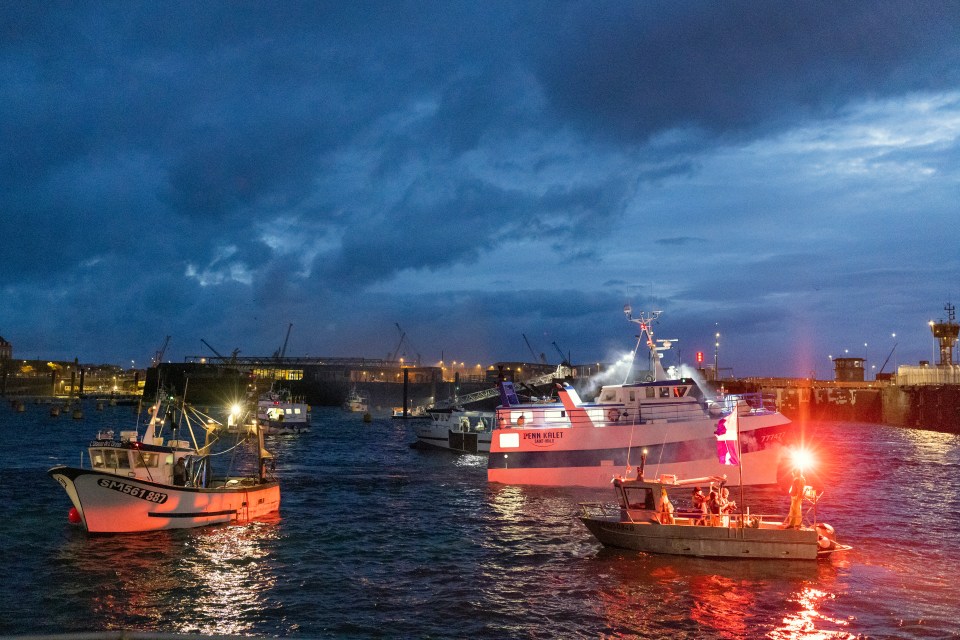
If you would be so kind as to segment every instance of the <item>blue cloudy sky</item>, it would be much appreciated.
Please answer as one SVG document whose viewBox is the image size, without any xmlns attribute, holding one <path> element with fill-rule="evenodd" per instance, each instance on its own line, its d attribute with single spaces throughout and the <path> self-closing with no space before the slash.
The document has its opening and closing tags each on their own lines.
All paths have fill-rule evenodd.
<svg viewBox="0 0 960 640">
<path fill-rule="evenodd" d="M 396 347 L 402 325 L 407 357 L 483 362 L 533 358 L 522 335 L 552 362 L 560 360 L 554 342 L 576 362 L 608 360 L 633 346 L 633 329 L 621 309 L 662 310 L 657 336 L 678 339 L 684 361 L 703 349 L 712 361 L 715 331 L 721 333 L 720 360 L 735 375 L 830 375 L 829 355 L 865 355 L 878 370 L 896 342 L 888 367 L 932 358 L 928 320 L 943 317 L 946 301 L 960 302 L 960 2 L 561 2 L 4 2 L 0 11 L 0 182 L 0 334 L 14 345 L 14 356 L 144 365 L 170 334 L 166 360 L 210 354 L 201 338 L 223 353 L 270 356 L 293 324 L 286 355 L 383 357 Z"/>
</svg>

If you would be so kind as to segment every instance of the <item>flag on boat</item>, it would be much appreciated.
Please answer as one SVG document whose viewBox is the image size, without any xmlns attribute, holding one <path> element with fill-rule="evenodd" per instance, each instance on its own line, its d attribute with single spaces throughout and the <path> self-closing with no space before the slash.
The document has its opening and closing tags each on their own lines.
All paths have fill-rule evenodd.
<svg viewBox="0 0 960 640">
<path fill-rule="evenodd" d="M 719 420 L 715 434 L 717 438 L 717 449 L 718 459 L 721 464 L 730 465 L 739 465 L 737 453 L 738 443 L 738 431 L 739 427 L 738 422 L 737 408 L 735 406 L 733 411 L 727 416 Z"/>
</svg>

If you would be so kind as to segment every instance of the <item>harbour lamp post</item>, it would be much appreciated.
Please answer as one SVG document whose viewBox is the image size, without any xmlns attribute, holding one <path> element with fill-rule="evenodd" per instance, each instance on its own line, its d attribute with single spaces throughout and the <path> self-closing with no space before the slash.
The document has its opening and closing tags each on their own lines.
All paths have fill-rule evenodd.
<svg viewBox="0 0 960 640">
<path fill-rule="evenodd" d="M 720 377 L 718 363 L 718 358 L 719 344 L 720 334 L 718 331 L 715 335 L 715 380 L 719 381 Z"/>
</svg>

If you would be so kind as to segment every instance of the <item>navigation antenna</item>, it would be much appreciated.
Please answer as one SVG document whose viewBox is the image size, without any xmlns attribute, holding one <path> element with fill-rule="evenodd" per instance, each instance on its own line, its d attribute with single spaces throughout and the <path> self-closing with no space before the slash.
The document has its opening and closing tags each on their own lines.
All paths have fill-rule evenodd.
<svg viewBox="0 0 960 640">
<path fill-rule="evenodd" d="M 632 351 L 630 364 L 623 383 L 628 385 L 637 353 L 646 333 L 647 340 L 646 344 L 650 351 L 653 374 L 653 381 L 666 379 L 666 375 L 661 364 L 657 346 L 653 336 L 652 323 L 661 315 L 662 311 L 653 311 L 646 315 L 641 311 L 638 318 L 632 317 L 632 308 L 628 303 L 624 308 L 624 312 L 628 321 L 637 324 L 640 328 L 637 343 Z"/>
</svg>

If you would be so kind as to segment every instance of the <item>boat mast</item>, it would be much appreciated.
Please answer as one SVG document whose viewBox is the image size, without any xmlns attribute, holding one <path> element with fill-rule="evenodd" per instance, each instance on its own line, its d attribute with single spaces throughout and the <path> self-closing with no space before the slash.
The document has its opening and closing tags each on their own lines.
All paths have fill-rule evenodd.
<svg viewBox="0 0 960 640">
<path fill-rule="evenodd" d="M 662 311 L 654 311 L 646 315 L 641 311 L 638 318 L 632 317 L 632 308 L 628 303 L 624 308 L 624 312 L 628 321 L 637 324 L 640 328 L 637 343 L 631 355 L 631 361 L 623 384 L 630 383 L 629 377 L 632 373 L 636 355 L 646 333 L 648 346 L 652 363 L 653 381 L 666 380 L 666 374 L 662 366 L 656 344 L 653 337 L 652 322 L 659 317 Z"/>
</svg>

